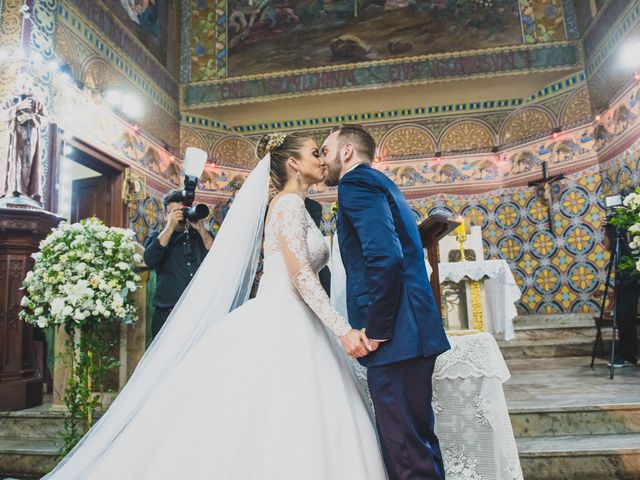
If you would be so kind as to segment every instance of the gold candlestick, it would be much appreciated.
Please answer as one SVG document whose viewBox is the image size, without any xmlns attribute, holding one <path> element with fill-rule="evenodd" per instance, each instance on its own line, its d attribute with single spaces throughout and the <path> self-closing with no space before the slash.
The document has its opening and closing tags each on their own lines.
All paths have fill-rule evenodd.
<svg viewBox="0 0 640 480">
<path fill-rule="evenodd" d="M 456 238 L 460 252 L 461 256 L 460 261 L 466 261 L 464 244 L 470 231 L 470 225 L 467 219 L 461 216 L 456 219 L 461 223 L 456 229 Z"/>
</svg>

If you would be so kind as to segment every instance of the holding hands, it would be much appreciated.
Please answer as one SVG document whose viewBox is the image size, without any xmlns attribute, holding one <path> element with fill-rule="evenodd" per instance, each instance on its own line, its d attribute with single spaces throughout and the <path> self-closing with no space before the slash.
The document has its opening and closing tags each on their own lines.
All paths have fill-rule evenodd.
<svg viewBox="0 0 640 480">
<path fill-rule="evenodd" d="M 351 357 L 355 359 L 363 357 L 372 352 L 376 351 L 379 346 L 379 342 L 369 339 L 366 334 L 364 329 L 360 330 L 352 329 L 339 338 L 341 344 L 346 353 Z"/>
</svg>

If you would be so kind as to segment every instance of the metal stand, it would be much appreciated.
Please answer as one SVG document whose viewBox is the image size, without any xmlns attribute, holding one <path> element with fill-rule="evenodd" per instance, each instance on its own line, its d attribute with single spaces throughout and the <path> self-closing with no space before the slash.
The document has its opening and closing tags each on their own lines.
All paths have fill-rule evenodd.
<svg viewBox="0 0 640 480">
<path fill-rule="evenodd" d="M 598 346 L 599 345 L 603 347 L 602 328 L 602 324 L 605 313 L 606 303 L 609 286 L 614 265 L 617 265 L 620 261 L 620 250 L 623 232 L 620 228 L 615 228 L 615 241 L 614 246 L 607 269 L 607 273 L 601 306 L 600 314 L 596 322 L 597 331 L 592 352 L 591 364 L 590 365 L 593 369 Z M 611 350 L 610 375 L 609 379 L 614 379 L 614 370 L 615 344 L 618 330 L 617 307 L 619 285 L 619 281 L 616 274 L 614 277 L 613 302 L 614 307 L 613 312 Z"/>
</svg>

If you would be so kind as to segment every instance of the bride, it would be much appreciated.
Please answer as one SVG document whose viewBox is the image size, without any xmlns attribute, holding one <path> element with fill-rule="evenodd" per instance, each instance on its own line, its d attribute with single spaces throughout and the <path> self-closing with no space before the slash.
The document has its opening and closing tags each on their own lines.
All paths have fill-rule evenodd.
<svg viewBox="0 0 640 480">
<path fill-rule="evenodd" d="M 318 279 L 317 272 L 326 264 L 329 254 L 322 235 L 304 209 L 304 200 L 308 187 L 323 180 L 325 170 L 315 141 L 301 134 L 263 136 L 257 149 L 261 160 L 239 192 L 206 259 L 132 377 L 107 412 L 46 479 L 171 479 L 182 478 L 232 480 L 259 479 L 272 480 L 387 479 L 371 412 L 348 359 L 332 335 L 340 338 L 345 348 L 355 357 L 357 349 L 345 339 L 354 335 L 345 319 L 333 308 Z M 256 298 L 248 301 L 262 239 L 264 221 L 264 271 Z M 272 200 L 265 223 L 269 177 L 280 193 Z"/>
</svg>

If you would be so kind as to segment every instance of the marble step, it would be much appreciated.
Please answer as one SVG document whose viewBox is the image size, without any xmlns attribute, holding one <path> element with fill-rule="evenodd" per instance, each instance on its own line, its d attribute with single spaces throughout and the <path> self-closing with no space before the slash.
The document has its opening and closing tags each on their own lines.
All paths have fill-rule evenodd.
<svg viewBox="0 0 640 480">
<path fill-rule="evenodd" d="M 514 433 L 517 438 L 580 435 L 621 434 L 640 434 L 640 403 L 632 403 L 628 404 L 574 405 L 570 406 L 526 407 L 509 407 L 509 414 Z"/>
<path fill-rule="evenodd" d="M 516 339 L 510 341 L 498 340 L 498 344 L 503 356 L 506 360 L 515 359 L 563 357 L 577 357 L 590 356 L 593 348 L 593 338 L 563 338 L 553 339 L 542 339 L 538 340 L 526 339 L 522 340 Z"/>
<path fill-rule="evenodd" d="M 66 416 L 64 412 L 52 411 L 44 411 L 36 409 L 31 409 L 22 411 L 6 412 L 0 412 L 0 440 L 4 437 L 11 437 L 32 438 L 36 439 L 43 438 L 57 439 L 62 437 L 64 433 L 64 423 Z"/>
<path fill-rule="evenodd" d="M 513 319 L 514 329 L 518 330 L 524 328 L 569 328 L 594 326 L 594 319 L 595 313 L 580 314 L 571 313 L 567 314 L 536 314 L 518 315 Z"/>
<path fill-rule="evenodd" d="M 597 330 L 594 326 L 576 327 L 544 327 L 546 328 L 530 327 L 526 326 L 515 330 L 515 336 L 514 340 L 538 340 L 557 339 L 594 340 L 596 335 Z"/>
<path fill-rule="evenodd" d="M 520 460 L 525 480 L 567 480 L 571 479 L 590 480 L 636 480 L 640 478 L 640 434 L 610 434 L 608 435 L 584 435 L 549 437 L 534 437 L 517 439 Z"/>
<path fill-rule="evenodd" d="M 14 437 L 4 437 L 0 439 L 0 478 L 11 477 L 18 478 L 42 476 L 50 471 L 57 464 L 57 456 L 64 442 L 60 439 L 56 440 L 43 438 L 39 439 Z"/>
</svg>

